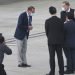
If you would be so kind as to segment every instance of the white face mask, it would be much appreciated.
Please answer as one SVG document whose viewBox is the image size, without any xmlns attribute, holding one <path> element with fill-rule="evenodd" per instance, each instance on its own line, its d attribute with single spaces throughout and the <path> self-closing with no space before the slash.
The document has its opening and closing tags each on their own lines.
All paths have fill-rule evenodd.
<svg viewBox="0 0 75 75">
<path fill-rule="evenodd" d="M 32 13 L 31 16 L 34 16 L 35 14 L 36 13 Z"/>
<path fill-rule="evenodd" d="M 62 11 L 66 11 L 65 10 L 62 6 Z"/>
</svg>

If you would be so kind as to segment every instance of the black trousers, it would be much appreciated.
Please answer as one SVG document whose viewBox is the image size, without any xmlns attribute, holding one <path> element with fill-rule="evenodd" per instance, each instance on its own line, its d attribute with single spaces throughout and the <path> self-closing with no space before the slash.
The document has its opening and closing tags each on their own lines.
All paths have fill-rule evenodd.
<svg viewBox="0 0 75 75">
<path fill-rule="evenodd" d="M 60 45 L 49 45 L 49 49 L 50 59 L 50 69 L 51 67 L 50 75 L 55 75 L 55 51 L 57 53 L 58 63 L 59 67 L 59 71 L 60 75 L 64 75 L 64 63 L 63 59 L 62 46 Z"/>
<path fill-rule="evenodd" d="M 75 71 L 75 49 L 73 48 L 64 48 L 65 55 L 67 59 L 67 70 L 74 71 Z"/>
</svg>

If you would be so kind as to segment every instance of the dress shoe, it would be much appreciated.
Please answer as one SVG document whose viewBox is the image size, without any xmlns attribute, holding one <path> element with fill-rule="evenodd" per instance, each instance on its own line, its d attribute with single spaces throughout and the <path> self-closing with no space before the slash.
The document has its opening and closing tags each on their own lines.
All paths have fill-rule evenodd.
<svg viewBox="0 0 75 75">
<path fill-rule="evenodd" d="M 74 72 L 69 70 L 67 70 L 63 72 L 65 73 L 63 74 L 73 74 Z"/>
<path fill-rule="evenodd" d="M 23 65 L 26 67 L 31 67 L 31 65 L 25 64 Z"/>
<path fill-rule="evenodd" d="M 31 65 L 25 64 L 19 64 L 18 67 L 31 67 Z"/>
</svg>

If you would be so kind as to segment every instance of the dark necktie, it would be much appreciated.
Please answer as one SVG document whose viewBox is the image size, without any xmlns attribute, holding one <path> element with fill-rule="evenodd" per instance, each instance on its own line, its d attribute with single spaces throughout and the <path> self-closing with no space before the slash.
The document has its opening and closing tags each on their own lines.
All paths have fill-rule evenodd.
<svg viewBox="0 0 75 75">
<path fill-rule="evenodd" d="M 32 16 L 29 16 L 29 24 L 31 27 L 32 23 Z"/>
<path fill-rule="evenodd" d="M 28 25 L 31 26 L 32 26 L 32 16 L 29 16 L 29 18 Z M 29 36 L 29 32 L 30 32 L 28 29 L 27 40 Z"/>
</svg>

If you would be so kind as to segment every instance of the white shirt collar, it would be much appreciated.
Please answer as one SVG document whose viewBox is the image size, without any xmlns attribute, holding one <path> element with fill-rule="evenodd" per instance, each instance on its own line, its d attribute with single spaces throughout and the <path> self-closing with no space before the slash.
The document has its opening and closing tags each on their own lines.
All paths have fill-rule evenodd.
<svg viewBox="0 0 75 75">
<path fill-rule="evenodd" d="M 70 12 L 71 9 L 69 8 L 67 12 Z"/>
<path fill-rule="evenodd" d="M 28 17 L 29 17 L 29 16 L 28 12 L 26 12 Z"/>
<path fill-rule="evenodd" d="M 57 16 L 55 15 L 51 15 L 51 17 Z"/>
</svg>

